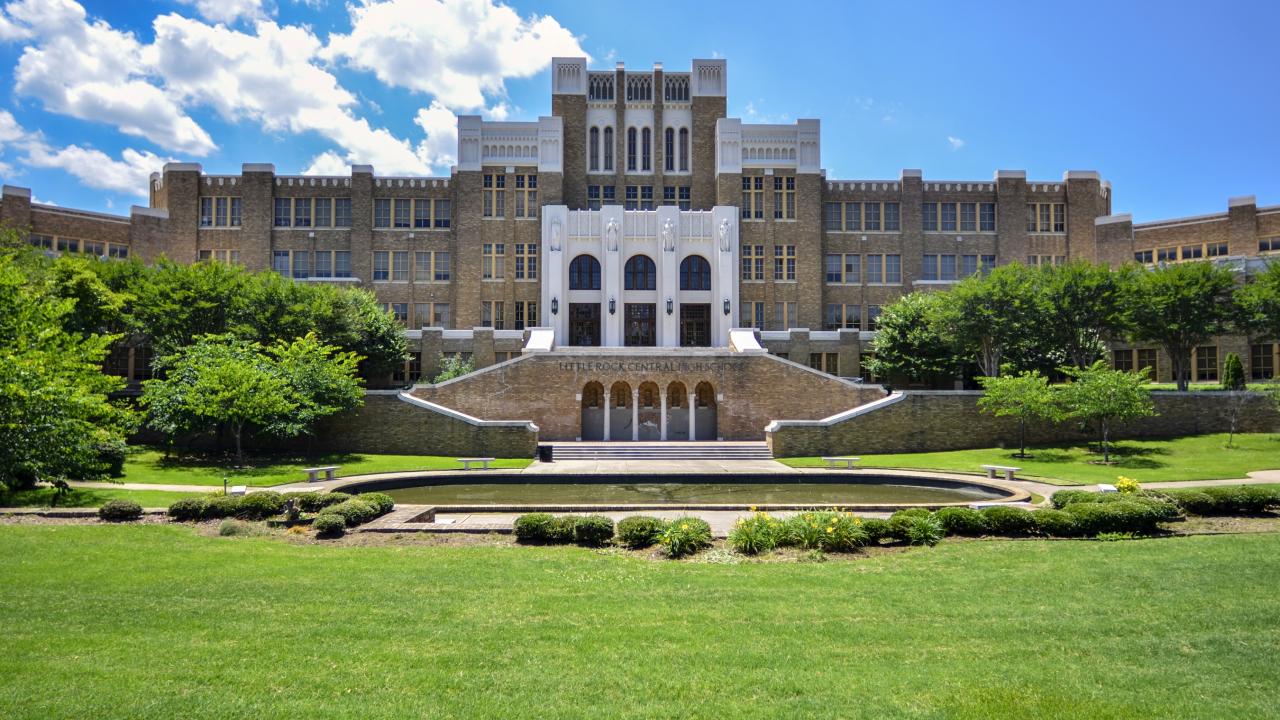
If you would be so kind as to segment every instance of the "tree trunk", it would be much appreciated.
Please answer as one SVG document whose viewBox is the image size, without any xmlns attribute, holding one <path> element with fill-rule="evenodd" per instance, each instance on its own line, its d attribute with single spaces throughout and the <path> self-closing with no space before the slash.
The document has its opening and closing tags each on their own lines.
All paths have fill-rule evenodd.
<svg viewBox="0 0 1280 720">
<path fill-rule="evenodd" d="M 1109 464 L 1109 447 L 1108 443 L 1109 429 L 1108 421 L 1104 418 L 1100 422 L 1102 446 L 1104 457 L 1104 464 Z"/>
<path fill-rule="evenodd" d="M 1025 445 L 1025 434 L 1026 420 L 1023 415 L 1020 419 L 1020 448 L 1018 457 L 1022 458 L 1026 458 Z"/>
<path fill-rule="evenodd" d="M 235 440 L 236 458 L 237 465 L 243 465 L 243 459 L 241 438 L 242 434 L 242 426 L 238 424 L 233 426 L 233 432 Z"/>
</svg>

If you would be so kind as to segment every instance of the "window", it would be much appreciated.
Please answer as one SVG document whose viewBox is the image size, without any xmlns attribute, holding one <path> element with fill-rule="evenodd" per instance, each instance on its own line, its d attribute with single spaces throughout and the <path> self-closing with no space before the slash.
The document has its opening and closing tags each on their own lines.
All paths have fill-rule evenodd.
<svg viewBox="0 0 1280 720">
<path fill-rule="evenodd" d="M 404 282 L 408 281 L 409 269 L 409 253 L 406 251 L 396 251 L 392 253 L 392 273 L 391 277 L 392 281 L 400 282 Z"/>
<path fill-rule="evenodd" d="M 516 243 L 515 248 L 516 253 L 515 262 L 515 280 L 536 280 L 538 276 L 537 269 L 538 257 L 538 243 Z"/>
<path fill-rule="evenodd" d="M 379 198 L 374 200 L 374 228 L 387 228 L 391 227 L 391 200 L 386 198 Z"/>
<path fill-rule="evenodd" d="M 1034 267 L 1056 265 L 1061 265 L 1065 263 L 1067 257 L 1060 255 L 1029 255 L 1027 259 L 1027 264 Z"/>
<path fill-rule="evenodd" d="M 861 254 L 830 254 L 826 256 L 825 271 L 826 283 L 831 284 L 861 284 Z"/>
<path fill-rule="evenodd" d="M 587 210 L 599 210 L 601 207 L 601 186 L 597 185 L 590 185 L 587 189 Z"/>
<path fill-rule="evenodd" d="M 742 196 L 741 217 L 745 220 L 754 220 L 763 219 L 763 176 L 743 176 L 742 181 Z"/>
<path fill-rule="evenodd" d="M 680 186 L 678 189 L 678 193 L 679 199 L 678 206 L 680 210 L 691 210 L 691 186 Z"/>
<path fill-rule="evenodd" d="M 482 279 L 489 280 L 496 280 L 505 278 L 505 243 L 485 243 L 482 247 Z"/>
<path fill-rule="evenodd" d="M 314 257 L 313 277 L 324 278 L 329 278 L 333 277 L 332 261 L 332 251 L 315 251 Z"/>
<path fill-rule="evenodd" d="M 900 230 L 900 207 L 898 202 L 888 202 L 884 204 L 884 230 L 896 232 Z"/>
<path fill-rule="evenodd" d="M 289 251 L 273 251 L 272 260 L 272 270 L 278 274 L 283 276 L 287 276 L 291 273 L 290 255 Z"/>
<path fill-rule="evenodd" d="M 744 244 L 741 247 L 741 280 L 748 281 L 764 281 L 764 246 Z"/>
<path fill-rule="evenodd" d="M 409 319 L 409 308 L 408 303 L 390 303 L 390 311 L 394 320 L 406 326 Z"/>
<path fill-rule="evenodd" d="M 977 228 L 977 203 L 960 203 L 960 232 L 974 232 Z"/>
<path fill-rule="evenodd" d="M 1144 264 L 1152 264 L 1154 261 L 1154 255 L 1152 250 L 1147 250 L 1143 251 L 1138 251 L 1134 253 L 1134 258 L 1136 262 Z"/>
<path fill-rule="evenodd" d="M 865 260 L 866 280 L 867 284 L 901 284 L 901 266 L 900 255 L 894 254 L 868 254 Z"/>
<path fill-rule="evenodd" d="M 294 227 L 312 227 L 312 203 L 310 198 L 294 198 Z"/>
<path fill-rule="evenodd" d="M 486 173 L 483 177 L 483 217 L 505 217 L 505 175 Z"/>
<path fill-rule="evenodd" d="M 53 250 L 53 237 L 49 235 L 31 233 L 29 237 L 28 241 L 32 246 L 49 250 Z"/>
<path fill-rule="evenodd" d="M 1112 365 L 1115 370 L 1125 372 L 1134 372 L 1134 351 L 1131 349 L 1113 350 L 1113 360 Z"/>
<path fill-rule="evenodd" d="M 517 174 L 515 178 L 516 206 L 516 217 L 536 218 L 538 214 L 537 187 L 537 174 Z"/>
<path fill-rule="evenodd" d="M 880 305 L 867 305 L 867 325 L 869 330 L 874 331 L 878 330 L 879 316 L 880 318 L 882 309 Z"/>
<path fill-rule="evenodd" d="M 842 231 L 841 220 L 841 203 L 835 202 L 826 202 L 824 205 L 824 229 L 828 231 Z"/>
<path fill-rule="evenodd" d="M 289 198 L 275 198 L 274 205 L 274 226 L 279 227 L 289 227 L 291 218 L 291 204 Z"/>
<path fill-rule="evenodd" d="M 352 277 L 351 264 L 351 255 L 350 251 L 334 251 L 334 277 L 339 278 L 348 278 Z"/>
<path fill-rule="evenodd" d="M 331 198 L 316 198 L 314 201 L 314 225 L 317 227 L 331 227 L 333 224 L 333 202 Z"/>
<path fill-rule="evenodd" d="M 939 271 L 940 279 L 944 281 L 956 280 L 956 256 L 952 254 L 939 255 Z"/>
<path fill-rule="evenodd" d="M 640 210 L 653 210 L 654 206 L 653 187 L 650 185 L 640 186 Z"/>
<path fill-rule="evenodd" d="M 627 129 L 626 140 L 626 167 L 627 171 L 635 171 L 637 168 L 637 133 L 636 128 L 632 127 Z"/>
<path fill-rule="evenodd" d="M 129 250 L 128 246 L 114 243 L 108 243 L 107 248 L 107 255 L 109 258 L 120 259 L 127 259 Z M 233 261 L 238 261 L 238 251 L 234 251 L 236 256 Z"/>
<path fill-rule="evenodd" d="M 775 245 L 774 250 L 774 281 L 794 281 L 796 277 L 796 245 Z"/>
<path fill-rule="evenodd" d="M 764 303 L 760 302 L 749 301 L 741 304 L 740 322 L 743 327 L 764 329 Z"/>
<path fill-rule="evenodd" d="M 957 227 L 956 203 L 939 203 L 939 227 L 942 232 L 955 232 Z"/>
<path fill-rule="evenodd" d="M 624 290 L 647 290 L 651 291 L 656 289 L 656 267 L 654 261 L 645 255 L 635 255 L 628 260 L 624 268 Z"/>
<path fill-rule="evenodd" d="M 394 208 L 393 227 L 402 229 L 411 227 L 412 199 L 394 199 Z"/>
<path fill-rule="evenodd" d="M 203 196 L 200 200 L 200 218 L 199 223 L 200 227 L 211 227 L 213 224 L 213 198 Z"/>
<path fill-rule="evenodd" d="M 605 127 L 603 134 L 603 170 L 607 172 L 612 172 L 614 168 L 614 132 L 612 127 Z"/>
<path fill-rule="evenodd" d="M 587 255 L 579 255 L 571 261 L 569 273 L 570 290 L 601 290 L 601 274 L 600 265 L 594 256 Z"/>
<path fill-rule="evenodd" d="M 637 210 L 639 206 L 639 186 L 631 185 L 625 186 L 625 210 Z"/>
<path fill-rule="evenodd" d="M 962 255 L 961 260 L 960 274 L 964 277 L 968 277 L 977 274 L 978 270 L 978 255 Z"/>
<path fill-rule="evenodd" d="M 878 232 L 881 228 L 881 203 L 865 203 L 863 208 L 864 212 L 864 230 L 872 232 Z"/>
<path fill-rule="evenodd" d="M 689 131 L 686 127 L 679 130 L 679 172 L 689 172 Z"/>
<path fill-rule="evenodd" d="M 824 330 L 838 330 L 844 328 L 860 330 L 861 326 L 861 310 L 860 305 L 852 304 L 827 304 L 825 309 Z"/>
<path fill-rule="evenodd" d="M 522 330 L 528 327 L 535 327 L 538 325 L 537 308 L 537 303 L 532 301 L 516 301 L 515 306 L 514 329 L 518 330 Z"/>
<path fill-rule="evenodd" d="M 1251 345 L 1250 362 L 1250 377 L 1254 380 L 1270 380 L 1275 378 L 1275 369 L 1277 362 L 1277 350 L 1280 346 L 1272 343 L 1256 344 Z"/>
<path fill-rule="evenodd" d="M 777 329 L 786 330 L 796 326 L 796 302 L 775 302 L 775 326 Z"/>
<path fill-rule="evenodd" d="M 417 199 L 413 201 L 413 228 L 431 228 L 431 199 Z"/>
<path fill-rule="evenodd" d="M 877 382 L 879 377 L 870 371 L 875 358 L 875 353 L 871 352 L 864 352 L 860 354 L 859 365 L 859 372 L 861 377 L 864 382 Z"/>
<path fill-rule="evenodd" d="M 1028 211 L 1028 232 L 1051 233 L 1065 233 L 1065 203 L 1029 203 L 1027 207 Z"/>
<path fill-rule="evenodd" d="M 306 251 L 293 251 L 292 256 L 293 262 L 292 277 L 296 279 L 307 279 L 310 275 L 310 252 Z"/>
<path fill-rule="evenodd" d="M 838 375 L 838 353 L 826 352 L 828 353 L 810 353 L 809 362 L 809 366 L 813 369 L 833 375 Z"/>
<path fill-rule="evenodd" d="M 652 171 L 651 158 L 651 129 L 646 127 L 641 131 L 642 139 L 642 162 L 641 171 L 648 172 Z"/>
<path fill-rule="evenodd" d="M 352 206 L 350 198 L 336 198 L 334 202 L 334 226 L 342 228 L 351 227 L 352 213 Z"/>
<path fill-rule="evenodd" d="M 1217 346 L 1198 346 L 1193 350 L 1195 377 L 1195 381 L 1215 381 L 1219 380 L 1218 371 L 1218 351 Z"/>
<path fill-rule="evenodd" d="M 1259 240 L 1259 252 L 1275 252 L 1280 251 L 1280 237 L 1271 237 L 1269 238 L 1263 238 Z"/>
<path fill-rule="evenodd" d="M 435 199 L 433 202 L 433 227 L 437 229 L 446 229 L 451 227 L 451 199 Z"/>
<path fill-rule="evenodd" d="M 774 176 L 774 219 L 795 219 L 795 176 Z"/>
<path fill-rule="evenodd" d="M 80 244 L 79 239 L 58 237 L 56 240 L 56 246 L 58 251 L 63 253 L 68 252 L 74 253 L 79 252 Z"/>
<path fill-rule="evenodd" d="M 105 245 L 101 242 L 85 240 L 82 244 L 81 251 L 83 254 L 100 257 L 104 254 Z"/>
<path fill-rule="evenodd" d="M 673 128 L 667 128 L 664 132 L 664 170 L 672 173 L 675 169 L 675 132 Z"/>
<path fill-rule="evenodd" d="M 450 327 L 450 303 L 416 303 L 415 308 L 416 322 L 418 327 L 437 327 L 446 328 Z"/>
<path fill-rule="evenodd" d="M 599 130 L 596 126 L 589 129 L 588 155 L 589 153 L 589 171 L 599 171 Z"/>
<path fill-rule="evenodd" d="M 663 189 L 663 195 L 662 204 L 665 206 L 672 206 L 676 205 L 676 188 L 671 186 L 665 186 Z"/>
<path fill-rule="evenodd" d="M 1175 247 L 1159 248 L 1154 249 L 1155 261 L 1163 263 L 1179 262 L 1193 260 L 1198 260 L 1208 257 L 1223 257 L 1228 254 L 1229 248 L 1227 243 L 1201 243 Z M 1151 265 L 1152 250 L 1135 252 L 1135 260 Z"/>
<path fill-rule="evenodd" d="M 704 258 L 698 255 L 690 255 L 683 260 L 680 266 L 680 290 L 685 291 L 711 291 L 711 271 L 709 262 Z"/>
<path fill-rule="evenodd" d="M 436 251 L 432 252 L 415 252 L 414 282 L 442 282 L 450 280 L 450 253 L 446 251 Z"/>
<path fill-rule="evenodd" d="M 227 264 L 236 264 L 239 260 L 239 251 L 230 249 L 206 249 L 198 251 L 198 261 L 212 261 Z"/>
<path fill-rule="evenodd" d="M 981 203 L 979 207 L 979 230 L 983 232 L 996 232 L 996 226 L 995 203 Z"/>
<path fill-rule="evenodd" d="M 375 251 L 373 254 L 373 281 L 377 282 L 390 280 L 390 254 L 386 251 Z"/>
<path fill-rule="evenodd" d="M 504 303 L 500 301 L 486 301 L 482 303 L 482 312 L 481 327 L 489 327 L 498 330 L 504 329 Z"/>
<path fill-rule="evenodd" d="M 938 231 L 938 222 L 937 205 L 934 203 L 925 203 L 922 208 L 922 225 L 924 231 Z"/>
</svg>

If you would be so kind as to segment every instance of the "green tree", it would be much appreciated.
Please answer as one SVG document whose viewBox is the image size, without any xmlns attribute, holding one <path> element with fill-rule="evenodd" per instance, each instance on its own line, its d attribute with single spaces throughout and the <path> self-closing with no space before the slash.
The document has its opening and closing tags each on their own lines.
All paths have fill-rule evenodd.
<svg viewBox="0 0 1280 720">
<path fill-rule="evenodd" d="M 1179 390 L 1186 391 L 1189 380 L 1192 349 L 1216 335 L 1226 332 L 1234 315 L 1233 292 L 1235 285 L 1231 271 L 1211 263 L 1194 262 L 1178 264 L 1134 274 L 1126 293 L 1126 317 L 1134 340 L 1158 343 L 1170 358 L 1174 377 Z"/>
<path fill-rule="evenodd" d="M 66 328 L 76 301 L 51 294 L 44 283 L 34 284 L 10 254 L 0 257 L 0 484 L 10 489 L 25 489 L 44 479 L 65 490 L 64 478 L 100 477 L 107 469 L 103 459 L 104 450 L 122 448 L 127 434 L 134 426 L 134 416 L 126 407 L 110 402 L 109 394 L 122 388 L 123 380 L 102 374 L 101 363 L 114 336 L 68 332 Z"/>
<path fill-rule="evenodd" d="M 1228 352 L 1225 357 L 1222 379 L 1222 386 L 1225 390 L 1232 391 L 1244 390 L 1246 385 L 1243 366 L 1239 355 L 1233 352 Z"/>
<path fill-rule="evenodd" d="M 948 295 L 943 323 L 945 334 L 951 338 L 960 357 L 975 361 L 984 375 L 996 377 L 1007 362 L 1013 369 L 1031 369 L 1027 362 L 1036 354 L 1028 349 L 1042 345 L 1035 339 L 1043 333 L 1043 298 L 1037 291 L 1036 271 L 1017 263 L 996 268 L 986 276 L 972 276 L 958 283 Z"/>
<path fill-rule="evenodd" d="M 1046 306 L 1042 316 L 1049 346 L 1062 355 L 1065 362 L 1083 370 L 1105 355 L 1107 341 L 1118 335 L 1124 326 L 1124 293 L 1131 268 L 1114 271 L 1105 266 L 1082 261 L 1075 261 L 1068 264 L 1041 268 L 1040 289 Z"/>
<path fill-rule="evenodd" d="M 1113 370 L 1104 361 L 1099 360 L 1087 369 L 1063 368 L 1063 372 L 1072 378 L 1071 382 L 1061 387 L 1060 391 L 1066 416 L 1096 425 L 1105 462 L 1109 462 L 1109 436 L 1114 425 L 1138 418 L 1156 415 L 1149 392 L 1144 388 L 1148 380 L 1143 373 L 1135 373 Z"/>
<path fill-rule="evenodd" d="M 1272 262 L 1261 272 L 1257 274 L 1236 291 L 1235 297 L 1239 308 L 1240 324 L 1243 330 L 1260 339 L 1280 341 L 1280 262 Z"/>
<path fill-rule="evenodd" d="M 944 334 L 943 322 L 949 298 L 947 293 L 913 292 L 884 307 L 872 345 L 874 358 L 866 364 L 873 375 L 888 378 L 899 374 L 915 381 L 922 381 L 930 377 L 955 372 L 958 364 L 950 341 Z"/>
<path fill-rule="evenodd" d="M 298 403 L 294 418 L 302 427 L 302 432 L 312 432 L 318 420 L 345 411 L 354 409 L 363 404 L 363 384 L 358 375 L 358 357 L 355 353 L 342 351 L 337 347 L 321 343 L 313 332 L 290 342 L 278 341 L 268 349 L 268 353 L 279 375 L 289 384 Z"/>
<path fill-rule="evenodd" d="M 978 379 L 985 392 L 977 403 L 982 410 L 998 417 L 1016 417 L 1019 423 L 1019 451 L 1015 457 L 1027 457 L 1025 447 L 1026 426 L 1029 421 L 1041 419 L 1046 420 L 1060 420 L 1061 410 L 1055 392 L 1044 375 L 1035 371 L 1025 371 L 1017 375 L 1007 374 L 997 377 L 983 377 Z"/>
<path fill-rule="evenodd" d="M 439 366 L 439 371 L 431 383 L 438 384 L 470 373 L 475 370 L 474 361 L 472 358 L 462 359 L 457 355 L 452 355 L 443 359 Z"/>
<path fill-rule="evenodd" d="M 84 335 L 109 333 L 118 334 L 128 331 L 128 307 L 132 298 L 127 293 L 115 292 L 97 273 L 93 265 L 104 264 L 99 261 L 73 256 L 63 256 L 53 262 L 49 280 L 53 294 L 61 298 L 73 301 L 72 309 L 64 317 L 64 325 L 67 330 Z"/>
</svg>

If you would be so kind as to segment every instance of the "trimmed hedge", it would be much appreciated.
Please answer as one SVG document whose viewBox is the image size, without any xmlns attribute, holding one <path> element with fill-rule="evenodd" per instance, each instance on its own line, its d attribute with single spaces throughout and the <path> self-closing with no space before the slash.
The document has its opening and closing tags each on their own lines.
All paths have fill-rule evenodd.
<svg viewBox="0 0 1280 720">
<path fill-rule="evenodd" d="M 322 514 L 342 516 L 347 527 L 354 527 L 368 522 L 378 517 L 379 513 L 377 507 L 357 497 L 327 508 Z"/>
<path fill-rule="evenodd" d="M 611 518 L 598 515 L 589 515 L 577 518 L 574 527 L 574 540 L 575 544 L 586 547 L 598 547 L 606 544 L 614 537 L 614 524 Z"/>
<path fill-rule="evenodd" d="M 341 515 L 326 513 L 318 516 L 312 524 L 312 528 L 316 531 L 317 535 L 323 537 L 338 537 L 344 534 L 346 527 L 346 521 Z"/>
<path fill-rule="evenodd" d="M 896 540 L 907 541 L 909 529 L 913 524 L 915 518 L 931 516 L 931 511 L 925 508 L 911 508 L 894 512 L 888 520 L 889 528 L 889 536 Z"/>
<path fill-rule="evenodd" d="M 286 500 L 291 498 L 295 500 L 296 505 L 302 512 L 317 513 L 328 507 L 344 502 L 354 496 L 347 493 L 339 492 L 322 493 L 318 492 L 302 492 L 300 493 L 290 493 L 285 496 Z"/>
<path fill-rule="evenodd" d="M 1160 523 L 1181 519 L 1183 514 L 1180 508 L 1173 503 L 1151 498 L 1134 497 L 1125 501 L 1092 503 L 1077 502 L 1065 506 L 1064 511 L 1072 516 L 1081 535 L 1092 536 L 1102 533 L 1134 533 L 1151 534 L 1159 531 Z"/>
<path fill-rule="evenodd" d="M 144 509 L 135 501 L 115 499 L 105 502 L 98 510 L 99 519 L 110 522 L 120 522 L 136 520 L 142 516 Z"/>
<path fill-rule="evenodd" d="M 238 511 L 241 498 L 239 496 L 225 495 L 218 495 L 209 499 L 205 507 L 205 511 L 201 518 L 206 519 L 218 519 L 226 517 L 234 516 Z"/>
<path fill-rule="evenodd" d="M 209 497 L 193 497 L 180 499 L 171 504 L 166 512 L 173 521 L 195 521 L 204 517 L 209 501 Z"/>
<path fill-rule="evenodd" d="M 1074 516 L 1062 510 L 1044 508 L 1036 510 L 1032 514 L 1039 532 L 1043 535 L 1054 537 L 1073 537 L 1079 534 L 1079 529 Z"/>
<path fill-rule="evenodd" d="M 864 518 L 862 524 L 862 528 L 867 537 L 867 543 L 871 545 L 879 544 L 881 540 L 892 537 L 891 528 L 889 521 L 881 518 Z"/>
<path fill-rule="evenodd" d="M 240 498 L 234 514 L 237 518 L 252 520 L 262 520 L 280 513 L 284 505 L 284 497 L 275 491 L 259 491 L 246 494 Z"/>
<path fill-rule="evenodd" d="M 659 542 L 669 557 L 676 558 L 694 553 L 711 545 L 711 530 L 709 524 L 700 518 L 686 516 L 676 518 L 669 522 L 659 537 Z"/>
<path fill-rule="evenodd" d="M 617 523 L 616 534 L 619 544 L 632 549 L 637 549 L 649 547 L 656 543 L 659 535 L 666 528 L 666 522 L 658 518 L 646 516 L 631 516 L 622 519 Z"/>
<path fill-rule="evenodd" d="M 530 513 L 517 516 L 513 527 L 515 536 L 519 542 L 530 544 L 546 543 L 548 537 L 547 528 L 555 516 L 548 513 Z"/>
<path fill-rule="evenodd" d="M 395 503 L 393 498 L 385 493 L 375 492 L 358 494 L 357 498 L 374 506 L 380 516 L 391 512 L 394 508 Z"/>
<path fill-rule="evenodd" d="M 936 511 L 935 516 L 949 535 L 976 537 L 983 535 L 989 530 L 989 525 L 984 515 L 977 510 L 966 507 L 947 507 Z"/>
<path fill-rule="evenodd" d="M 1036 530 L 1036 522 L 1031 511 L 1022 508 L 1001 506 L 987 507 L 981 511 L 986 521 L 991 534 L 1009 537 L 1024 537 L 1034 534 Z"/>
<path fill-rule="evenodd" d="M 560 516 L 553 517 L 546 527 L 546 542 L 553 544 L 569 544 L 574 542 L 575 529 L 577 524 L 577 518 L 573 516 Z"/>
</svg>

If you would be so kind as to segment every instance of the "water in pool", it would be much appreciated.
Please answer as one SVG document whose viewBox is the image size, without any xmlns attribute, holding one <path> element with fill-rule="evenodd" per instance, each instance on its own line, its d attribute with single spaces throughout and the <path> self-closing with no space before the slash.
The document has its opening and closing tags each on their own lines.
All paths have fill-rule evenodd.
<svg viewBox="0 0 1280 720">
<path fill-rule="evenodd" d="M 653 504 L 849 504 L 899 504 L 973 502 L 1000 499 L 1002 494 L 977 486 L 949 488 L 903 484 L 897 479 L 891 481 L 857 483 L 782 483 L 770 482 L 730 483 L 620 482 L 578 483 L 488 483 L 427 485 L 386 490 L 398 503 L 411 504 L 466 505 Z"/>
</svg>

